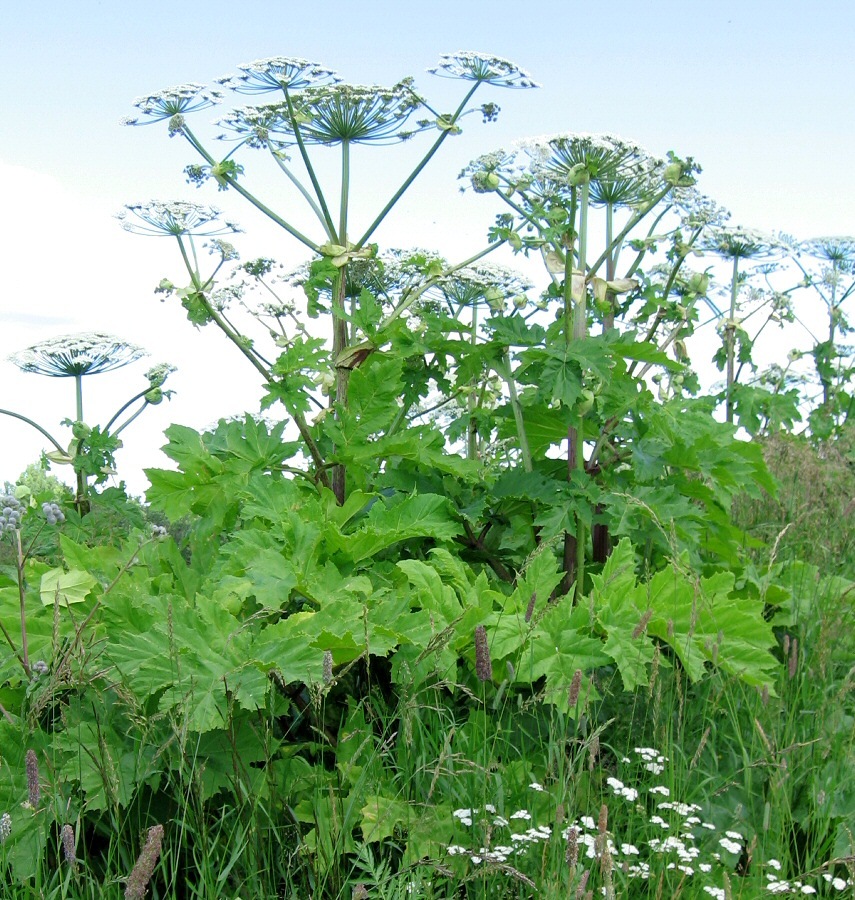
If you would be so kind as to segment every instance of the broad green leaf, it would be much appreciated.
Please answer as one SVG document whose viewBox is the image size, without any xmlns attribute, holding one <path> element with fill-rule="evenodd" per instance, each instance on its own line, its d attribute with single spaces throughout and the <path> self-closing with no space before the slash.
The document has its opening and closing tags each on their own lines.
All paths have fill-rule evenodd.
<svg viewBox="0 0 855 900">
<path fill-rule="evenodd" d="M 97 583 L 96 579 L 87 572 L 79 570 L 73 570 L 66 572 L 61 568 L 56 568 L 47 572 L 41 577 L 40 592 L 42 603 L 47 606 L 57 603 L 62 606 L 84 601 L 90 591 Z"/>
<path fill-rule="evenodd" d="M 402 541 L 414 538 L 431 538 L 437 540 L 452 540 L 459 532 L 459 526 L 451 516 L 447 499 L 436 495 L 413 495 L 387 504 L 381 501 L 375 503 L 358 529 L 341 537 L 329 536 L 328 541 L 339 553 L 355 563 L 375 555 L 382 550 Z"/>
</svg>

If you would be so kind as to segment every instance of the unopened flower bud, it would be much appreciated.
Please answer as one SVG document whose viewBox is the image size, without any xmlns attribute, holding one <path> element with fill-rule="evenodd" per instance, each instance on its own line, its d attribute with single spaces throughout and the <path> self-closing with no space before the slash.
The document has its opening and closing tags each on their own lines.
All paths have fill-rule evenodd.
<svg viewBox="0 0 855 900">
<path fill-rule="evenodd" d="M 689 290 L 697 294 L 704 295 L 708 292 L 710 281 L 710 276 L 705 273 L 699 273 L 697 272 L 692 274 L 691 278 L 689 280 Z"/>
<path fill-rule="evenodd" d="M 663 175 L 667 184 L 674 186 L 678 185 L 683 175 L 683 165 L 679 162 L 671 162 L 665 167 Z"/>
<path fill-rule="evenodd" d="M 585 164 L 579 163 L 574 166 L 569 172 L 567 177 L 568 183 L 572 186 L 579 186 L 590 182 L 591 176 Z"/>
<path fill-rule="evenodd" d="M 594 393 L 589 389 L 582 389 L 580 399 L 577 404 L 577 411 L 580 416 L 585 416 L 590 412 L 594 404 Z"/>
<path fill-rule="evenodd" d="M 84 440 L 90 436 L 91 428 L 82 421 L 77 421 L 72 424 L 72 433 L 75 438 L 79 440 Z"/>
</svg>

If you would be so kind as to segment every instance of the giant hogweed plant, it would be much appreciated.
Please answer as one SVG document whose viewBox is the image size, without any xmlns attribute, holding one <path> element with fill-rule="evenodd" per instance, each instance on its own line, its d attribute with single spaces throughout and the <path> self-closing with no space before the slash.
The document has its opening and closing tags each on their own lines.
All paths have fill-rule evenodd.
<svg viewBox="0 0 855 900">
<path fill-rule="evenodd" d="M 228 310 L 234 291 L 216 282 L 237 251 L 217 235 L 236 226 L 217 221 L 215 209 L 187 203 L 131 205 L 122 216 L 128 228 L 175 236 L 192 282 L 185 290 L 164 281 L 161 290 L 178 293 L 193 324 L 218 326 L 265 381 L 265 407 L 280 400 L 296 426 L 299 441 L 284 443 L 270 469 L 299 482 L 346 531 L 363 522 L 401 522 L 400 539 L 452 540 L 462 558 L 514 590 L 533 557 L 553 557 L 562 576 L 546 595 L 586 594 L 585 559 L 602 567 L 614 541 L 627 536 L 654 570 L 683 555 L 709 572 L 738 564 L 741 535 L 728 521 L 727 506 L 735 492 L 771 486 L 758 449 L 734 440 L 732 429 L 711 419 L 712 402 L 686 396 L 692 381 L 684 344 L 706 290 L 702 274 L 679 279 L 683 264 L 719 210 L 692 190 L 698 168 L 691 159 L 656 160 L 637 147 L 607 136 L 560 136 L 480 158 L 466 171 L 477 190 L 497 193 L 511 211 L 500 216 L 484 251 L 454 266 L 428 253 L 380 255 L 369 239 L 446 139 L 457 133 L 475 92 L 482 86 L 533 87 L 529 76 L 507 61 L 465 52 L 443 58 L 436 72 L 471 84 L 453 115 L 436 114 L 407 78 L 388 90 L 341 85 L 328 69 L 300 60 L 273 58 L 248 65 L 220 83 L 242 93 L 279 92 L 278 102 L 231 111 L 219 123 L 237 146 L 218 163 L 185 116 L 222 100 L 222 94 L 193 84 L 139 99 L 140 121 L 167 121 L 170 135 L 184 137 L 204 161 L 187 168 L 190 180 L 236 191 L 317 255 L 302 280 L 309 317 L 324 317 L 330 334 L 316 337 L 287 304 L 266 308 L 272 350 L 242 332 Z M 351 145 L 399 142 L 429 128 L 440 134 L 357 240 L 350 240 Z M 150 499 L 172 516 L 205 511 L 204 527 L 211 534 L 240 520 L 242 504 L 209 481 L 233 476 L 212 461 L 181 474 L 152 471 Z M 267 151 L 315 215 L 321 236 L 310 238 L 252 194 L 237 149 Z M 526 283 L 478 260 L 502 244 L 543 255 L 551 282 L 541 301 L 529 305 Z M 337 218 L 316 174 L 311 151 L 314 145 L 338 147 L 341 161 Z M 180 463 L 206 443 L 178 430 L 167 450 Z M 657 404 L 644 380 L 653 367 L 669 373 L 669 395 Z M 668 265 L 662 280 L 646 276 L 641 265 L 662 245 Z M 267 260 L 244 263 L 241 271 L 261 282 L 270 271 Z M 205 235 L 215 260 L 205 270 L 195 245 Z M 604 233 L 594 234 L 593 210 L 603 209 Z M 495 117 L 495 104 L 481 106 L 485 120 Z M 409 126 L 419 109 L 432 115 Z"/>
<path fill-rule="evenodd" d="M 801 252 L 794 260 L 805 277 L 805 285 L 816 293 L 824 305 L 827 315 L 827 332 L 821 339 L 814 335 L 814 345 L 811 352 L 821 389 L 821 402 L 810 414 L 810 431 L 819 437 L 837 436 L 846 426 L 853 412 L 853 399 L 852 382 L 855 371 L 852 362 L 852 348 L 839 345 L 839 338 L 850 334 L 853 330 L 843 306 L 855 292 L 855 240 L 849 236 L 823 236 L 801 243 Z"/>
<path fill-rule="evenodd" d="M 97 332 L 61 336 L 41 342 L 12 355 L 9 359 L 23 371 L 55 378 L 69 378 L 75 381 L 75 416 L 61 422 L 71 428 L 72 439 L 67 449 L 41 425 L 25 414 L 7 409 L 0 409 L 0 414 L 23 422 L 36 430 L 55 448 L 45 454 L 51 463 L 71 466 L 75 473 L 76 487 L 75 507 L 82 515 L 89 510 L 89 483 L 92 478 L 99 485 L 116 473 L 114 454 L 122 445 L 119 435 L 149 407 L 159 404 L 172 393 L 162 387 L 174 367 L 167 364 L 155 365 L 146 374 L 148 385 L 124 402 L 103 426 L 89 426 L 84 419 L 83 392 L 83 377 L 114 371 L 137 360 L 147 354 L 143 348 L 113 336 Z"/>
<path fill-rule="evenodd" d="M 688 365 L 686 340 L 693 332 L 700 304 L 708 304 L 709 276 L 686 268 L 685 259 L 701 253 L 698 240 L 727 214 L 693 188 L 698 165 L 670 154 L 668 160 L 656 160 L 639 147 L 608 135 L 566 134 L 522 142 L 513 152 L 498 151 L 481 156 L 462 172 L 476 192 L 497 194 L 510 211 L 500 214 L 491 235 L 508 241 L 519 252 L 541 254 L 551 282 L 546 294 L 555 309 L 555 321 L 546 327 L 524 320 L 493 319 L 494 338 L 518 349 L 517 379 L 523 383 L 521 445 L 535 438 L 535 448 L 523 453 L 526 481 L 515 488 L 518 498 L 531 493 L 539 482 L 543 493 L 561 500 L 550 510 L 537 509 L 530 527 L 541 535 L 563 532 L 565 591 L 575 576 L 578 591 L 583 588 L 586 557 L 601 564 L 608 555 L 612 534 L 627 534 L 637 545 L 667 551 L 666 521 L 688 547 L 702 547 L 701 529 L 722 554 L 736 536 L 716 527 L 731 495 L 762 474 L 755 448 L 732 441 L 732 432 L 713 422 L 711 400 L 691 398 L 698 385 Z M 718 449 L 703 462 L 687 446 L 704 444 Z M 723 472 L 738 458 L 743 473 L 732 480 Z M 659 404 L 651 396 L 647 378 L 659 385 Z M 564 470 L 554 461 L 563 443 Z M 700 530 L 695 515 L 705 519 Z"/>
<path fill-rule="evenodd" d="M 3 783 L 12 825 L 5 851 L 20 875 L 31 871 L 53 825 L 77 821 L 101 831 L 154 815 L 186 822 L 187 809 L 207 810 L 218 798 L 256 796 L 265 807 L 289 812 L 283 840 L 307 862 L 313 896 L 338 896 L 357 842 L 394 844 L 407 864 L 443 853 L 457 781 L 449 776 L 432 799 L 447 760 L 469 752 L 492 727 L 514 729 L 518 710 L 538 709 L 565 718 L 585 737 L 596 672 L 607 672 L 631 692 L 669 666 L 694 682 L 715 668 L 757 687 L 774 684 L 773 629 L 763 616 L 767 592 L 757 579 L 740 579 L 742 534 L 728 520 L 730 498 L 771 484 L 759 453 L 711 417 L 716 401 L 696 396 L 685 345 L 707 291 L 706 278 L 683 265 L 717 211 L 693 191 L 696 164 L 673 157 L 661 162 L 616 140 L 566 135 L 473 164 L 471 178 L 507 205 L 482 252 L 453 265 L 426 251 L 379 251 L 370 238 L 445 140 L 456 134 L 476 90 L 484 86 L 530 87 L 529 76 L 505 60 L 465 53 L 443 58 L 439 71 L 470 83 L 454 114 L 436 114 L 407 79 L 388 91 L 340 85 L 324 67 L 283 57 L 251 64 L 223 84 L 245 93 L 280 92 L 278 103 L 239 109 L 221 121 L 237 146 L 222 160 L 208 151 L 186 118 L 221 99 L 221 93 L 190 84 L 138 100 L 142 121 L 164 121 L 202 157 L 187 170 L 192 180 L 240 194 L 316 255 L 305 270 L 278 283 L 270 260 L 241 262 L 225 235 L 237 229 L 208 205 L 156 202 L 129 206 L 122 217 L 130 229 L 174 236 L 191 281 L 184 289 L 164 280 L 159 290 L 178 297 L 194 326 L 217 326 L 265 384 L 264 407 L 280 402 L 291 420 L 270 424 L 250 415 L 203 434 L 174 424 L 165 449 L 176 470 L 150 470 L 149 502 L 169 518 L 192 522 L 185 547 L 135 534 L 127 548 L 99 547 L 61 534 L 61 572 L 37 564 L 0 582 L 0 601 L 26 622 L 30 656 L 40 653 L 50 676 L 36 683 L 26 672 L 6 675 L 4 743 L 29 744 L 50 757 L 49 803 L 20 808 L 21 777 Z M 402 141 L 419 109 L 430 114 L 410 129 L 434 133 L 433 143 L 359 237 L 352 240 L 349 195 L 352 143 Z M 251 192 L 238 149 L 268 152 L 317 220 L 318 235 L 310 238 Z M 413 733 L 429 734 L 436 704 L 462 719 L 416 778 L 400 779 Z M 537 300 L 522 277 L 481 259 L 502 244 L 543 256 L 550 284 Z M 331 203 L 315 172 L 310 151 L 316 144 L 337 146 L 342 154 L 338 204 Z M 246 327 L 241 314 L 251 284 L 268 294 Z M 476 660 L 475 631 L 493 656 L 489 671 Z M 483 771 L 495 763 L 482 740 Z"/>
</svg>

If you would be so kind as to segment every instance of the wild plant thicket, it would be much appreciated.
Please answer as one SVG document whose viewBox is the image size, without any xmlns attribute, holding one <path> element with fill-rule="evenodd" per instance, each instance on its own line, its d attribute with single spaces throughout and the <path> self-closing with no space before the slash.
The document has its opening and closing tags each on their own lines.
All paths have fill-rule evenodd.
<svg viewBox="0 0 855 900">
<path fill-rule="evenodd" d="M 843 307 L 855 284 L 855 237 L 796 241 L 728 225 L 726 212 L 696 189 L 700 166 L 673 153 L 663 160 L 611 135 L 560 134 L 478 156 L 461 175 L 465 186 L 502 203 L 482 251 L 460 262 L 420 249 L 378 247 L 373 238 L 422 170 L 473 111 L 491 122 L 500 108 L 475 92 L 536 86 L 521 68 L 486 54 L 444 55 L 434 74 L 461 79 L 462 97 L 453 113 L 437 112 L 408 77 L 390 88 L 343 84 L 326 68 L 291 57 L 257 61 L 210 89 L 192 83 L 138 99 L 136 124 L 158 123 L 193 150 L 189 181 L 240 195 L 305 247 L 311 261 L 283 279 L 272 259 L 242 260 L 231 236 L 238 228 L 207 204 L 156 201 L 128 206 L 121 216 L 128 230 L 174 237 L 188 274 L 157 289 L 182 305 L 194 327 L 215 326 L 264 385 L 261 406 L 204 434 L 176 424 L 166 430 L 174 470 L 150 469 L 145 508 L 106 483 L 121 429 L 165 394 L 166 365 L 102 428 L 83 421 L 81 378 L 134 352 L 100 334 L 34 347 L 14 360 L 25 369 L 76 378 L 77 407 L 70 447 L 53 438 L 52 460 L 75 468 L 75 497 L 32 470 L 5 498 L 0 598 L 6 652 L 0 682 L 0 862 L 10 897 L 159 897 L 755 897 L 771 893 L 852 894 L 855 816 L 851 549 L 846 524 L 852 487 L 851 372 Z M 413 172 L 378 210 L 350 210 L 354 147 L 407 141 L 413 145 Z M 757 347 L 776 326 L 802 320 L 806 343 L 770 368 L 755 364 Z M 226 113 L 216 125 L 228 151 L 201 138 L 190 117 L 222 100 L 225 88 L 261 101 Z M 266 205 L 261 157 L 287 179 L 314 226 Z M 544 262 L 538 287 L 492 257 L 510 251 Z M 704 392 L 689 353 L 709 355 L 711 341 L 724 386 Z M 331 189 L 316 169 L 316 148 L 338 148 L 341 176 Z M 823 310 L 822 334 L 802 313 L 807 302 Z M 763 449 L 784 485 L 778 496 Z"/>
</svg>

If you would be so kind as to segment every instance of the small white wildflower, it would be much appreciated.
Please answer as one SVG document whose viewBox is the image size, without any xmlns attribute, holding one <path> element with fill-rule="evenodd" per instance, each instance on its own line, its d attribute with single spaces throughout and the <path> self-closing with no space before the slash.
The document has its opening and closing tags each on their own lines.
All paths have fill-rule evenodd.
<svg viewBox="0 0 855 900">
<path fill-rule="evenodd" d="M 624 855 L 638 855 L 641 853 L 636 846 L 632 844 L 627 843 L 623 843 L 621 846 L 621 853 Z"/>
<path fill-rule="evenodd" d="M 493 820 L 494 826 L 507 827 L 509 823 L 508 820 L 501 816 L 496 816 Z"/>
<path fill-rule="evenodd" d="M 847 881 L 839 877 L 832 878 L 831 885 L 838 891 L 843 891 L 847 886 Z"/>
<path fill-rule="evenodd" d="M 741 833 L 734 831 L 726 831 L 725 833 L 726 837 L 730 838 L 737 841 L 742 841 L 745 839 Z"/>
<path fill-rule="evenodd" d="M 529 788 L 537 792 L 544 792 L 544 787 L 540 784 L 536 782 L 532 782 L 529 786 Z"/>
<path fill-rule="evenodd" d="M 661 816 L 655 815 L 650 818 L 651 824 L 655 824 L 659 825 L 662 829 L 668 829 L 669 825 Z"/>
<path fill-rule="evenodd" d="M 782 866 L 781 862 L 774 858 L 770 858 L 766 864 L 777 871 L 781 870 Z"/>
<path fill-rule="evenodd" d="M 511 814 L 510 818 L 513 820 L 516 819 L 530 820 L 532 818 L 530 813 L 525 810 L 518 810 Z"/>
<path fill-rule="evenodd" d="M 727 838 L 721 838 L 719 841 L 720 846 L 727 851 L 734 854 L 741 853 L 742 849 L 742 845 L 741 844 Z"/>
<path fill-rule="evenodd" d="M 704 873 L 709 873 L 712 869 L 712 865 L 708 863 L 699 863 L 698 866 L 699 870 Z"/>
<path fill-rule="evenodd" d="M 496 811 L 496 807 L 492 804 L 485 804 L 484 808 L 487 813 L 491 814 L 495 814 L 497 810 Z"/>
<path fill-rule="evenodd" d="M 790 889 L 790 885 L 789 882 L 783 881 L 772 881 L 767 886 L 766 890 L 770 893 L 789 893 Z"/>
<path fill-rule="evenodd" d="M 805 884 L 801 886 L 801 894 L 816 894 L 817 892 L 815 888 L 810 885 Z"/>
<path fill-rule="evenodd" d="M 595 829 L 597 825 L 596 821 L 592 817 L 588 816 L 582 816 L 579 820 L 580 824 L 585 828 L 590 829 Z"/>
<path fill-rule="evenodd" d="M 8 812 L 4 812 L 0 818 L 0 843 L 4 843 L 11 833 L 12 825 L 12 820 L 10 815 Z"/>
<path fill-rule="evenodd" d="M 658 794 L 665 797 L 670 797 L 670 789 L 662 785 L 658 785 L 653 787 L 649 788 L 649 793 L 654 794 Z"/>
<path fill-rule="evenodd" d="M 726 896 L 724 889 L 712 886 L 707 885 L 702 889 L 709 894 L 717 900 L 725 900 Z"/>
</svg>

